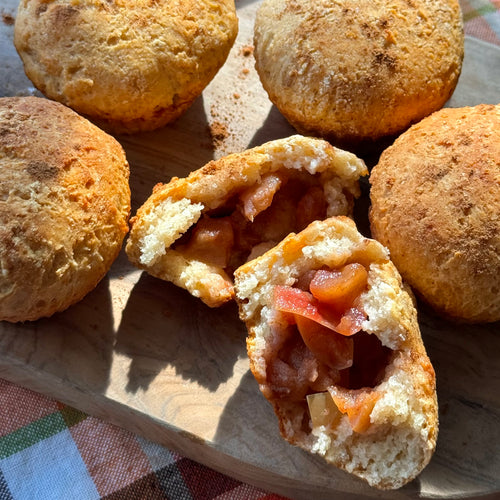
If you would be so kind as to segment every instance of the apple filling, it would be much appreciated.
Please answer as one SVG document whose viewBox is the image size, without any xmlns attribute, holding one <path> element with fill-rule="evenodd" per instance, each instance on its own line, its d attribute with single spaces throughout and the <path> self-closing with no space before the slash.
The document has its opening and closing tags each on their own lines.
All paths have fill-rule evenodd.
<svg viewBox="0 0 500 500">
<path fill-rule="evenodd" d="M 269 397 L 294 402 L 307 401 L 313 427 L 335 423 L 342 414 L 347 414 L 354 432 L 365 432 L 370 426 L 369 416 L 379 396 L 375 388 L 383 378 L 392 351 L 383 345 L 377 337 L 362 330 L 363 321 L 367 318 L 360 302 L 360 295 L 367 287 L 368 273 L 365 267 L 358 263 L 350 263 L 339 269 L 319 269 L 305 274 L 297 282 L 298 287 L 278 286 L 274 288 L 273 307 L 280 312 L 282 321 L 272 327 L 280 329 L 276 338 L 280 338 L 279 345 L 274 346 L 267 362 L 266 382 Z"/>
<path fill-rule="evenodd" d="M 234 195 L 221 206 L 215 209 L 204 212 L 200 220 L 172 246 L 188 258 L 198 260 L 222 268 L 228 275 L 232 275 L 235 269 L 247 261 L 264 253 L 291 232 L 297 232 L 303 229 L 314 220 L 327 218 L 327 203 L 324 192 L 318 176 L 298 171 L 282 170 L 265 175 L 258 184 L 248 187 Z"/>
</svg>

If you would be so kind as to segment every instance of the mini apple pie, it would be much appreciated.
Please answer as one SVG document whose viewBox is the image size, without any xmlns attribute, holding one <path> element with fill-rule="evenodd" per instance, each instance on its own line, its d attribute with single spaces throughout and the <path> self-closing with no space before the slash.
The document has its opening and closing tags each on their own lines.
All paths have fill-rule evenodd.
<svg viewBox="0 0 500 500">
<path fill-rule="evenodd" d="M 322 221 L 315 221 L 299 234 L 291 234 L 270 251 L 235 270 L 234 281 L 240 316 L 248 328 L 247 346 L 251 369 L 264 395 L 271 403 L 279 420 L 281 433 L 286 440 L 308 451 L 321 455 L 330 463 L 365 480 L 372 486 L 382 489 L 397 489 L 417 476 L 430 460 L 435 448 L 438 429 L 438 418 L 434 371 L 421 339 L 413 296 L 404 285 L 385 248 L 377 241 L 361 236 L 351 218 L 333 217 Z"/>
<path fill-rule="evenodd" d="M 159 184 L 131 221 L 132 226 L 126 250 L 131 262 L 156 277 L 169 281 L 185 289 L 211 307 L 217 307 L 234 298 L 233 273 L 240 265 L 270 249 L 290 233 L 302 230 L 312 221 L 335 215 L 351 215 L 354 201 L 360 193 L 359 178 L 368 173 L 364 162 L 351 153 L 333 147 L 327 141 L 295 135 L 213 161 L 182 179 L 174 177 L 167 185 Z"/>
</svg>

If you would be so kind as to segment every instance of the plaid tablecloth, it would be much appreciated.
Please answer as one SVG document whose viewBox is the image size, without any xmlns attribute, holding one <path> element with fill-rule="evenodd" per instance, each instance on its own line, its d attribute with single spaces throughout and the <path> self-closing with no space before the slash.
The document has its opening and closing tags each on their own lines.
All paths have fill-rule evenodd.
<svg viewBox="0 0 500 500">
<path fill-rule="evenodd" d="M 500 45 L 500 0 L 460 0 L 460 2 L 463 14 L 465 34 L 474 37 L 478 38 L 493 44 Z"/>
<path fill-rule="evenodd" d="M 183 500 L 277 500 L 283 497 L 267 493 L 223 475 L 122 429 L 83 413 L 66 405 L 0 379 L 0 500 L 158 500 L 162 499 Z"/>
<path fill-rule="evenodd" d="M 184 500 L 277 500 L 284 498 L 242 483 L 110 424 L 82 413 L 75 409 L 0 379 L 0 500 L 92 500 L 96 499 L 117 500 L 161 499 Z M 464 17 L 465 33 L 489 43 L 500 46 L 500 0 L 460 0 Z"/>
</svg>

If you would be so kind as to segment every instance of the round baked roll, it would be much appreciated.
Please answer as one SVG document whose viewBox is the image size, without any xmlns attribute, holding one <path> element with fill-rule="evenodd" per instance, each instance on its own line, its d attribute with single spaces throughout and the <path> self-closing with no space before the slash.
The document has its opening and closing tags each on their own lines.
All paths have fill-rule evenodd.
<svg viewBox="0 0 500 500">
<path fill-rule="evenodd" d="M 371 174 L 371 202 L 370 221 L 373 236 L 389 248 L 392 259 L 405 279 L 419 296 L 444 315 L 469 322 L 491 322 L 500 320 L 500 105 L 479 105 L 475 107 L 443 109 L 426 118 L 403 134 L 384 152 Z"/>
<path fill-rule="evenodd" d="M 106 274 L 119 252 L 128 229 L 128 219 L 130 208 L 129 168 L 122 148 L 116 140 L 62 104 L 38 97 L 19 97 L 15 98 L 0 98 L 0 319 L 14 322 L 39 319 L 63 310 L 83 298 Z"/>
<path fill-rule="evenodd" d="M 169 281 L 185 289 L 211 307 L 218 307 L 234 298 L 232 275 L 237 266 L 269 249 L 291 232 L 300 230 L 313 220 L 333 215 L 351 215 L 355 198 L 360 195 L 359 178 L 368 174 L 365 163 L 353 154 L 333 147 L 324 140 L 295 135 L 287 138 L 275 140 L 239 153 L 235 153 L 210 162 L 185 178 L 173 178 L 168 184 L 159 184 L 131 220 L 131 230 L 126 249 L 130 261 L 153 276 Z"/>
<path fill-rule="evenodd" d="M 330 463 L 365 480 L 372 486 L 382 489 L 398 488 L 416 477 L 428 463 L 435 449 L 438 430 L 438 415 L 434 371 L 421 339 L 413 297 L 402 281 L 386 250 L 379 242 L 361 236 L 351 218 L 333 217 L 322 221 L 315 221 L 300 233 L 289 235 L 273 249 L 236 270 L 234 280 L 240 316 L 248 328 L 247 347 L 251 369 L 264 395 L 272 404 L 279 421 L 282 436 L 292 444 L 322 456 Z"/>
<path fill-rule="evenodd" d="M 113 132 L 130 133 L 158 128 L 179 117 L 201 93 L 224 63 L 237 34 L 238 24 L 233 0 L 212 1 L 208 0 L 172 0 L 111 2 L 102 0 L 81 0 L 74 2 L 63 0 L 22 0 L 19 5 L 15 26 L 14 41 L 27 75 L 37 88 L 49 98 L 61 102 L 95 121 L 104 128 Z"/>
<path fill-rule="evenodd" d="M 462 18 L 458 0 L 398 0 L 390 2 L 382 0 L 301 0 L 263 0 L 257 14 L 254 33 L 256 68 L 270 99 L 287 119 L 299 132 L 323 137 L 340 146 L 354 146 L 397 134 L 427 115 L 443 106 L 454 91 L 461 69 L 464 52 Z"/>
</svg>

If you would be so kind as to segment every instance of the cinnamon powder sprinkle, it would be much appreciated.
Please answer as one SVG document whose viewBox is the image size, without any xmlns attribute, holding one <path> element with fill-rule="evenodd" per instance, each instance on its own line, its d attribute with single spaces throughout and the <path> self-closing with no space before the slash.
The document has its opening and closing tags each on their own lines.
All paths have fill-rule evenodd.
<svg viewBox="0 0 500 500">
<path fill-rule="evenodd" d="M 247 68 L 243 68 L 239 74 L 238 75 L 239 78 L 241 79 L 245 79 L 248 75 L 250 72 L 251 71 Z"/>
<path fill-rule="evenodd" d="M 245 45 L 247 46 L 243 46 L 241 50 L 241 53 L 244 57 L 248 57 L 252 55 L 254 51 L 254 47 L 250 45 Z"/>
<path fill-rule="evenodd" d="M 223 145 L 224 141 L 229 137 L 229 133 L 226 125 L 218 121 L 213 121 L 209 126 L 209 130 L 212 141 L 212 143 L 215 147 L 219 147 Z"/>
<path fill-rule="evenodd" d="M 2 13 L 2 19 L 4 24 L 9 25 L 14 25 L 15 21 L 15 17 L 7 13 Z"/>
</svg>

